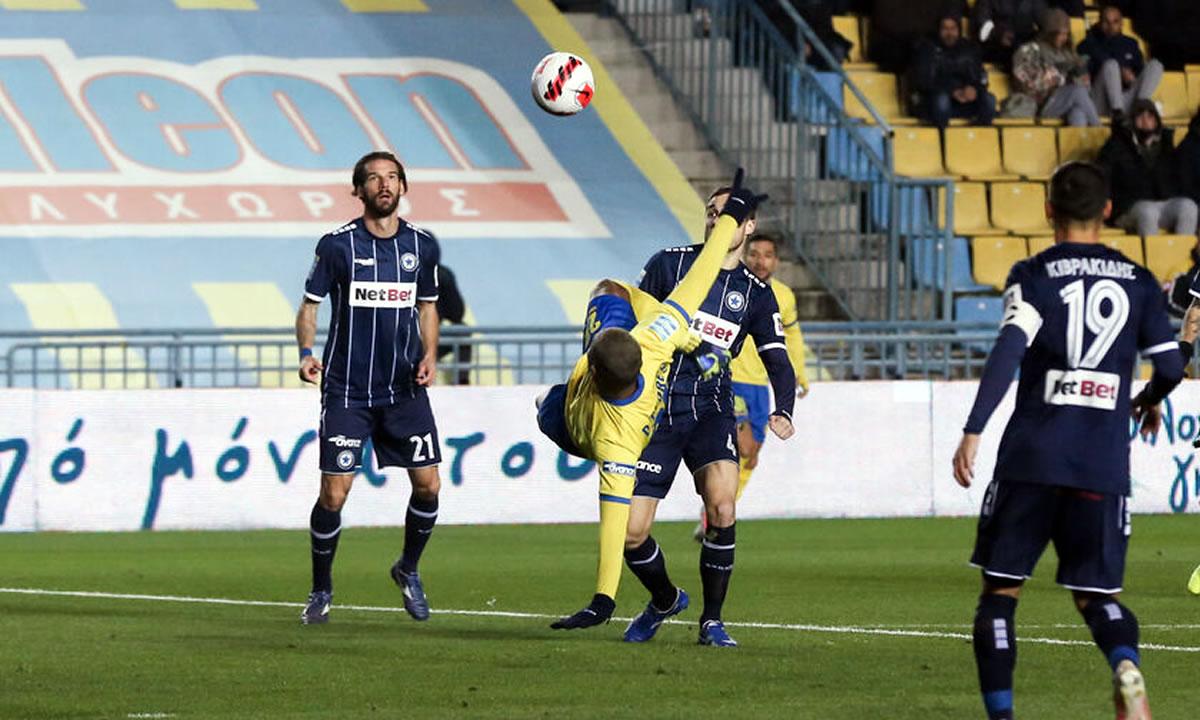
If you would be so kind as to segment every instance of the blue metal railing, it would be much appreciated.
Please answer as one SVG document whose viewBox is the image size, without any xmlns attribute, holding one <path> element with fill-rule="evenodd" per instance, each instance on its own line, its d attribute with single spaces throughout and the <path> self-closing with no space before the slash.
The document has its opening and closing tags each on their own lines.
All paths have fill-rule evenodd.
<svg viewBox="0 0 1200 720">
<path fill-rule="evenodd" d="M 792 248 L 831 293 L 843 312 L 852 319 L 911 321 L 953 319 L 954 256 L 950 251 L 953 225 L 953 186 L 950 180 L 921 180 L 896 176 L 893 167 L 891 127 L 789 2 L 782 7 L 796 29 L 794 38 L 785 37 L 753 0 L 609 0 L 609 8 L 645 53 L 653 67 L 729 169 L 741 164 L 775 199 L 760 215 L 764 223 L 776 222 L 786 230 Z M 843 109 L 843 87 L 867 109 L 868 122 L 850 117 Z M 807 44 L 830 66 L 829 74 L 813 72 L 801 50 Z"/>
</svg>

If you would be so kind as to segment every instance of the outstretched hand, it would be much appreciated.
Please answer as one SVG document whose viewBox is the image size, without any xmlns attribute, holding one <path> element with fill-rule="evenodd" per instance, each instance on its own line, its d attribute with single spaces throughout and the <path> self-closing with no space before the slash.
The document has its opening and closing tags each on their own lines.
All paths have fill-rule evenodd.
<svg viewBox="0 0 1200 720">
<path fill-rule="evenodd" d="M 740 226 L 749 218 L 760 204 L 770 197 L 766 194 L 755 194 L 751 189 L 742 187 L 745 174 L 744 168 L 739 167 L 736 172 L 730 188 L 730 196 L 719 214 L 731 217 Z"/>
</svg>

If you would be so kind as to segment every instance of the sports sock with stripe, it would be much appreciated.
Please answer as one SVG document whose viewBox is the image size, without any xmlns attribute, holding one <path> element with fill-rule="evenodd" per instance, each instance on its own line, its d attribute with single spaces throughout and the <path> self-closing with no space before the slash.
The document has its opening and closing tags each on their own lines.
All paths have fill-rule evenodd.
<svg viewBox="0 0 1200 720">
<path fill-rule="evenodd" d="M 666 568 L 665 559 L 659 546 L 653 537 L 648 537 L 645 542 L 636 548 L 627 548 L 623 554 L 627 566 L 651 594 L 651 601 L 656 608 L 663 611 L 670 609 L 676 598 L 676 588 L 670 579 Z"/>
<path fill-rule="evenodd" d="M 427 499 L 421 498 L 414 493 L 411 497 L 406 514 L 405 525 L 405 538 L 403 552 L 401 558 L 401 569 L 406 575 L 417 571 L 418 563 L 433 530 L 437 517 L 439 504 L 437 496 Z"/>
<path fill-rule="evenodd" d="M 735 544 L 735 524 L 723 528 L 709 527 L 702 541 L 699 566 L 703 589 L 704 605 L 700 620 L 701 624 L 709 620 L 720 620 L 723 606 L 733 569 Z"/>
<path fill-rule="evenodd" d="M 331 570 L 340 536 L 341 525 L 340 511 L 327 510 L 319 501 L 314 505 L 310 515 L 310 533 L 312 568 L 312 592 L 332 592 Z"/>
<path fill-rule="evenodd" d="M 989 720 L 1010 720 L 1013 716 L 1013 677 L 1016 661 L 1016 640 L 1014 622 L 1017 599 L 1004 595 L 988 593 L 981 596 L 975 615 L 973 638 L 973 645 L 982 697 Z"/>
<path fill-rule="evenodd" d="M 1095 642 L 1113 669 L 1123 660 L 1127 659 L 1137 664 L 1141 664 L 1138 650 L 1139 630 L 1138 622 L 1134 613 L 1114 599 L 1106 597 L 1094 599 L 1086 605 L 1082 612 L 1084 619 L 1091 631 Z"/>
</svg>

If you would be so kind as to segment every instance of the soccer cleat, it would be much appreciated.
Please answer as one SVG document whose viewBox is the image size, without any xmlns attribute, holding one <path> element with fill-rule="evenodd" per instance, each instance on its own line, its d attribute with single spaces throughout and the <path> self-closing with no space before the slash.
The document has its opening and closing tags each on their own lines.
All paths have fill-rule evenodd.
<svg viewBox="0 0 1200 720">
<path fill-rule="evenodd" d="M 698 644 L 707 646 L 722 647 L 736 647 L 737 643 L 726 631 L 722 621 L 718 620 L 709 620 L 702 623 L 699 633 Z"/>
<path fill-rule="evenodd" d="M 611 598 L 598 593 L 593 598 L 592 602 L 586 607 L 570 616 L 561 618 L 550 625 L 551 629 L 561 629 L 570 630 L 587 628 L 606 623 L 610 620 L 616 604 Z"/>
<path fill-rule="evenodd" d="M 390 574 L 393 580 L 403 591 L 403 602 L 405 610 L 415 621 L 426 621 L 430 615 L 429 605 L 418 572 L 408 573 L 403 572 L 399 560 L 391 567 Z"/>
<path fill-rule="evenodd" d="M 646 642 L 652 639 L 663 622 L 668 618 L 678 614 L 689 606 L 689 595 L 681 588 L 677 588 L 677 595 L 672 605 L 665 611 L 661 611 L 654 607 L 653 603 L 648 603 L 644 611 L 632 620 L 624 632 L 623 639 L 627 642 Z"/>
<path fill-rule="evenodd" d="M 1187 587 L 1190 593 L 1197 595 L 1200 595 L 1200 566 L 1198 566 L 1191 575 Z"/>
<path fill-rule="evenodd" d="M 305 607 L 300 616 L 301 622 L 306 625 L 313 624 L 322 624 L 328 622 L 332 597 L 331 593 L 322 591 L 313 591 L 309 596 Z"/>
<path fill-rule="evenodd" d="M 1114 700 L 1117 720 L 1147 720 L 1151 719 L 1144 679 L 1138 667 L 1130 660 L 1122 660 L 1115 669 L 1113 677 L 1114 693 Z"/>
</svg>

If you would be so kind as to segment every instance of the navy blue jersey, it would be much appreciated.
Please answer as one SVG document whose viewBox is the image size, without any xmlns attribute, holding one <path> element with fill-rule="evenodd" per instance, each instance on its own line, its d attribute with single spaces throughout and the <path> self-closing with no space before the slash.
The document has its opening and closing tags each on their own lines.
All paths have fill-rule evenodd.
<svg viewBox="0 0 1200 720">
<path fill-rule="evenodd" d="M 1104 245 L 1061 243 L 1013 266 L 1006 286 L 1004 325 L 1014 325 L 1024 332 L 1028 346 L 1022 361 L 1015 409 L 1002 437 L 995 475 L 996 480 L 1050 484 L 1121 496 L 1130 492 L 1129 462 L 1131 383 L 1139 351 L 1144 356 L 1177 350 L 1161 290 L 1149 271 Z"/>
<path fill-rule="evenodd" d="M 733 357 L 739 353 L 747 335 L 753 338 L 761 356 L 776 352 L 785 364 L 788 358 L 780 313 L 776 299 L 769 285 L 761 281 L 743 264 L 731 270 L 721 270 L 707 297 L 692 318 L 692 332 L 711 344 L 729 351 Z M 693 398 L 700 396 L 714 397 L 723 409 L 732 410 L 731 374 L 727 368 L 717 377 L 707 380 L 701 379 L 699 365 L 682 354 L 676 353 L 670 372 L 670 395 L 683 400 L 668 401 L 668 415 L 675 410 L 670 406 L 679 402 L 695 403 Z M 669 295 L 691 267 L 703 245 L 693 245 L 665 249 L 652 256 L 644 267 L 639 283 L 641 289 L 661 301 Z M 766 364 L 769 370 L 776 364 Z"/>
<path fill-rule="evenodd" d="M 322 391 L 326 402 L 334 402 L 346 407 L 375 407 L 395 403 L 398 395 L 412 397 L 416 368 L 425 352 L 419 328 L 418 302 L 435 302 L 438 298 L 438 277 L 439 248 L 434 236 L 401 220 L 396 235 L 380 239 L 369 233 L 360 218 L 322 237 L 317 246 L 316 257 L 305 286 L 305 296 L 316 303 L 331 294 L 332 312 L 329 336 L 324 349 Z"/>
</svg>

